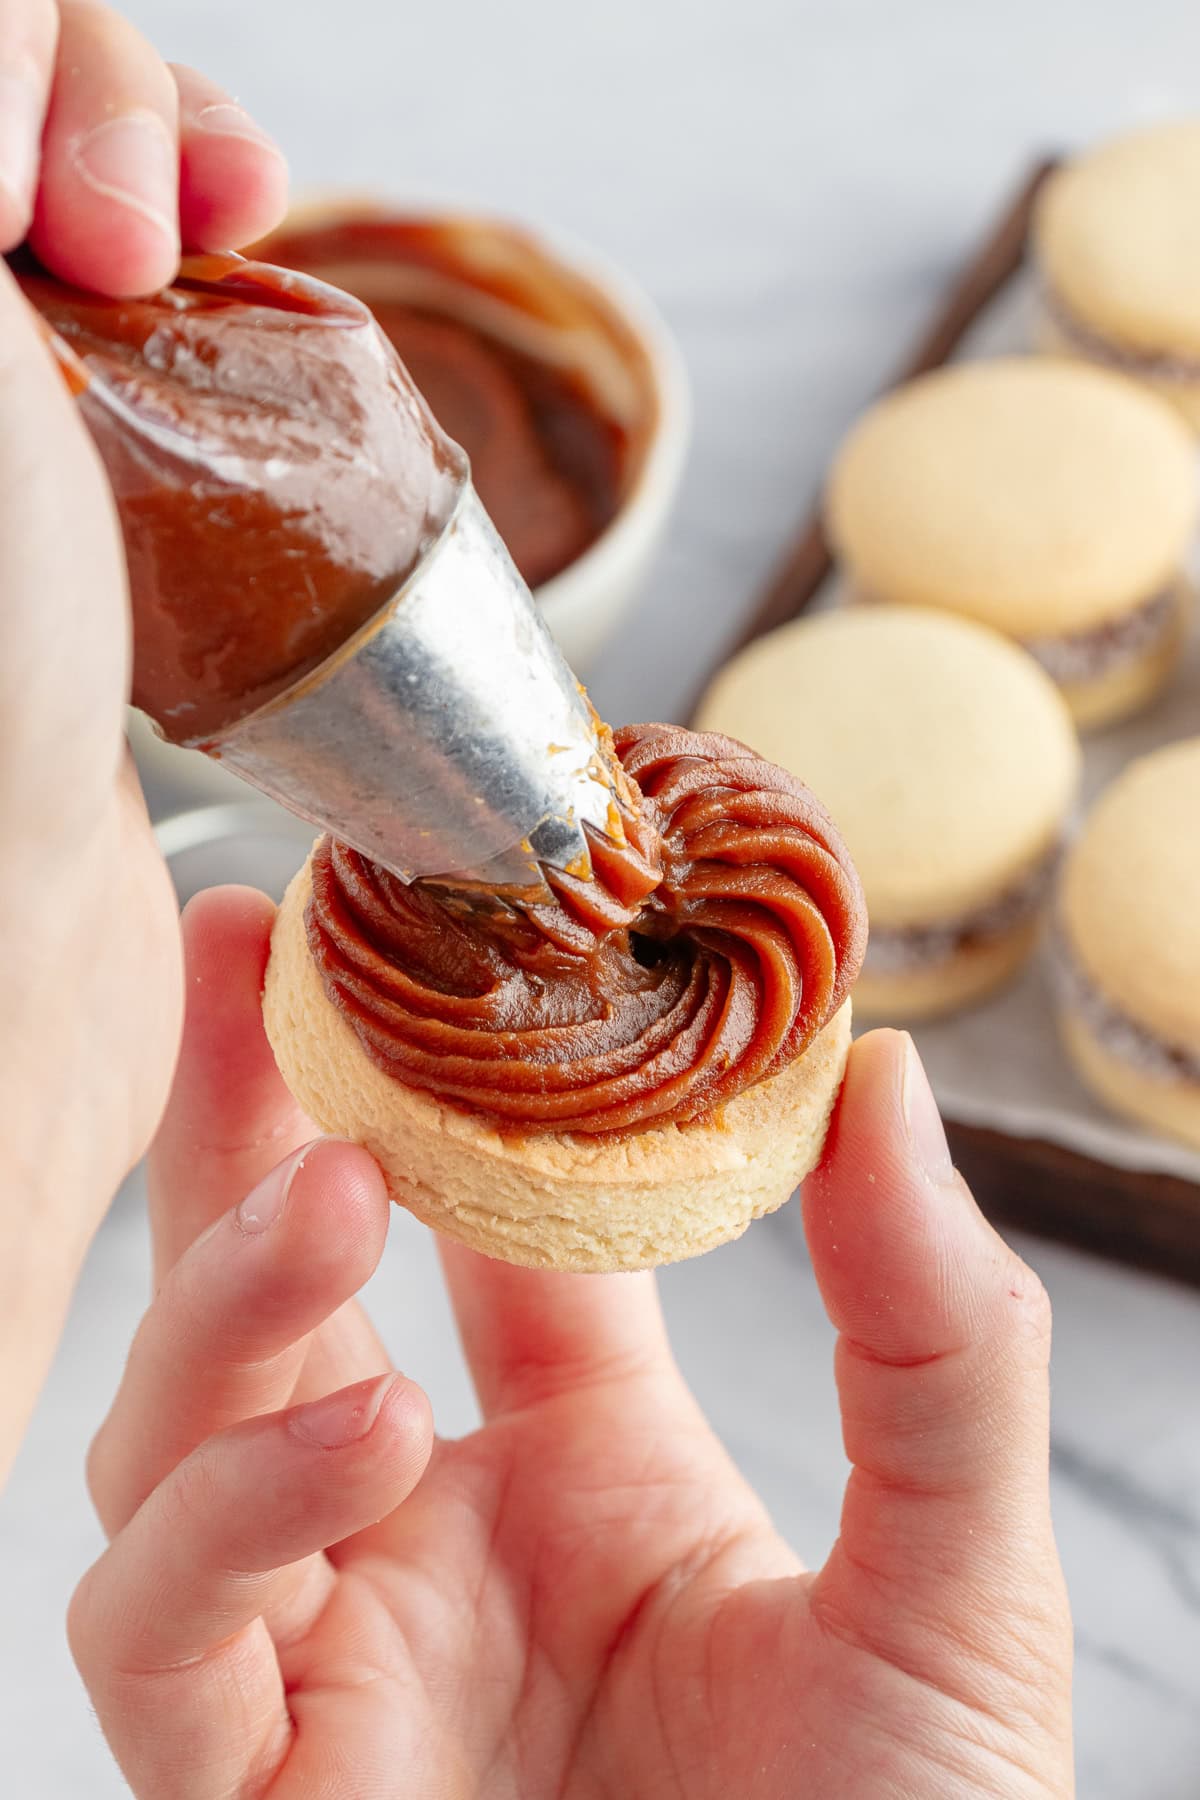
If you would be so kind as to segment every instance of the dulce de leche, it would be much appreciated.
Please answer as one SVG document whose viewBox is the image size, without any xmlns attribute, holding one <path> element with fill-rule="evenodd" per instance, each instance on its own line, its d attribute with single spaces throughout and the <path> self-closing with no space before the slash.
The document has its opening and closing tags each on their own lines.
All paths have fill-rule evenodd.
<svg viewBox="0 0 1200 1800">
<path fill-rule="evenodd" d="M 15 261 L 17 280 L 46 325 L 104 463 L 116 500 L 128 566 L 134 625 L 132 698 L 175 742 L 203 744 L 312 671 L 384 606 L 449 519 L 465 476 L 463 458 L 442 433 L 386 337 L 360 301 L 307 277 L 230 255 L 189 259 L 173 287 L 146 299 L 112 300 L 63 286 L 23 258 Z"/>
<path fill-rule="evenodd" d="M 456 219 L 423 219 L 385 214 L 369 209 L 333 211 L 320 218 L 286 225 L 258 247 L 264 258 L 330 281 L 367 301 L 445 431 L 469 456 L 475 488 L 527 584 L 537 589 L 577 559 L 616 516 L 640 448 L 635 421 L 601 402 L 579 347 L 597 338 L 599 297 L 569 286 L 561 267 L 549 265 L 533 239 Z M 645 355 L 633 342 L 621 344 L 631 363 Z M 606 332 L 619 333 L 619 321 L 604 314 Z"/>
</svg>

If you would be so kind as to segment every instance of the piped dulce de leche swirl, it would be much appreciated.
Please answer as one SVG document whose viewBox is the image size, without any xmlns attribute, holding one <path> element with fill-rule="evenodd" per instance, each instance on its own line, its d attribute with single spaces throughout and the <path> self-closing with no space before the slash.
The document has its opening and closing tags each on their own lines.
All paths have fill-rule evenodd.
<svg viewBox="0 0 1200 1800">
<path fill-rule="evenodd" d="M 841 1005 L 861 965 L 866 943 L 865 907 L 858 879 L 833 822 L 802 783 L 728 737 L 647 724 L 618 731 L 613 742 L 631 790 L 621 809 L 625 846 L 595 837 L 590 878 L 547 872 L 552 898 L 521 906 L 424 882 L 408 885 L 329 837 L 315 851 L 306 923 L 309 945 L 327 992 L 374 1063 L 400 1081 L 526 1133 L 630 1133 L 658 1125 L 699 1120 L 797 1058 Z"/>
</svg>

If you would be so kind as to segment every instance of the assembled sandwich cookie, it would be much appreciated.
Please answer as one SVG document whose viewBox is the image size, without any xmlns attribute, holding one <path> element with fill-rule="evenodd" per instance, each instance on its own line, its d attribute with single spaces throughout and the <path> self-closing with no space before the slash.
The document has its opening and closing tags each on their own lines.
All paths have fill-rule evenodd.
<svg viewBox="0 0 1200 1800">
<path fill-rule="evenodd" d="M 786 626 L 751 645 L 716 680 L 699 708 L 702 725 L 734 732 L 753 729 L 766 754 L 809 778 L 837 816 L 863 883 L 872 932 L 855 998 L 858 1013 L 900 1022 L 945 1013 L 983 997 L 1014 975 L 1030 954 L 1048 895 L 1079 771 L 1079 746 L 1061 695 L 1034 660 L 994 632 L 966 620 L 925 608 L 849 607 Z"/>
<path fill-rule="evenodd" d="M 866 948 L 863 890 L 831 818 L 801 782 L 727 737 L 650 725 L 624 728 L 611 741 L 621 796 L 618 841 L 594 833 L 589 875 L 547 870 L 543 892 L 513 897 L 428 881 L 406 884 L 327 837 L 287 893 L 275 926 L 264 999 L 267 1028 L 281 1069 L 296 1098 L 323 1129 L 361 1141 L 381 1163 L 393 1197 L 436 1228 L 507 1261 L 582 1270 L 639 1268 L 694 1255 L 739 1234 L 752 1219 L 783 1204 L 818 1158 L 851 1039 L 849 994 Z"/>
<path fill-rule="evenodd" d="M 1046 184 L 1034 220 L 1035 251 L 1041 281 L 1038 337 L 1044 349 L 1090 361 L 1132 377 L 1170 402 L 1196 430 L 1200 430 L 1200 242 L 1195 229 L 1200 210 L 1200 120 L 1173 121 L 1132 132 L 1100 145 L 1057 171 Z"/>
<path fill-rule="evenodd" d="M 1055 951 L 1060 1025 L 1065 1045 L 1083 1080 L 1113 1109 L 1200 1148 L 1200 737 L 1167 746 L 1131 764 L 1097 802 L 1065 865 L 1059 898 Z"/>
<path fill-rule="evenodd" d="M 1092 728 L 1130 714 L 1148 702 L 1176 667 L 1192 605 L 1185 564 L 1196 522 L 1197 492 L 1192 439 L 1172 409 L 1121 375 L 1050 358 L 1008 358 L 953 366 L 917 380 L 876 404 L 852 431 L 835 462 L 826 506 L 830 531 L 859 598 L 941 607 L 987 624 L 1019 642 L 1059 685 L 1078 725 Z"/>
</svg>

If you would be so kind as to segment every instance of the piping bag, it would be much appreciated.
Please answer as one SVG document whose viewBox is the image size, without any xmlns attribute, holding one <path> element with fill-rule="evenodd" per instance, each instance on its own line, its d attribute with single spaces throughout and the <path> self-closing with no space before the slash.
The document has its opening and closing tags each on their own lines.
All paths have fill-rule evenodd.
<svg viewBox="0 0 1200 1800">
<path fill-rule="evenodd" d="M 473 490 L 466 455 L 443 434 L 365 305 L 313 278 L 228 255 L 187 259 L 174 286 L 146 300 L 110 300 L 61 285 L 22 254 L 12 263 L 105 464 L 124 538 L 133 613 L 133 700 L 169 740 L 206 752 L 275 800 L 406 880 L 437 877 L 504 890 L 540 887 L 539 864 L 587 875 L 592 833 L 622 841 L 617 799 L 626 792 L 607 737 Z"/>
</svg>

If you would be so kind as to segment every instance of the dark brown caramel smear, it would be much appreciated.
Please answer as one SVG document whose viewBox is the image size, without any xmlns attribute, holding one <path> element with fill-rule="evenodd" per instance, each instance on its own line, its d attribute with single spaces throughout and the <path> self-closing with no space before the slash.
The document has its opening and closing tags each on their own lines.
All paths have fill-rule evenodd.
<svg viewBox="0 0 1200 1800">
<path fill-rule="evenodd" d="M 468 452 L 475 488 L 527 584 L 536 588 L 577 559 L 614 517 L 619 507 L 628 446 L 619 424 L 601 415 L 577 378 L 444 311 L 371 296 L 372 310 L 446 433 Z M 287 267 L 315 272 L 364 262 L 379 267 L 423 264 L 473 284 L 475 276 L 455 269 L 436 233 L 412 221 L 354 217 L 278 232 L 262 252 Z"/>
<path fill-rule="evenodd" d="M 147 299 L 116 301 L 69 289 L 18 258 L 15 267 L 23 290 L 52 330 L 113 488 L 125 542 L 134 617 L 133 700 L 179 742 L 208 740 L 317 666 L 390 599 L 452 508 L 458 480 L 452 451 L 366 308 L 349 296 L 303 276 L 230 256 L 191 259 L 173 288 Z"/>
<path fill-rule="evenodd" d="M 655 1125 L 699 1120 L 800 1056 L 842 1003 L 861 966 L 866 940 L 865 906 L 856 873 L 828 815 L 802 783 L 727 737 L 649 724 L 624 728 L 614 742 L 635 797 L 623 811 L 626 849 L 593 840 L 593 879 L 553 875 L 554 900 L 521 910 L 422 884 L 408 886 L 328 837 L 315 852 L 306 922 L 309 945 L 327 991 L 373 1061 L 396 1079 L 523 1132 L 630 1133 Z"/>
<path fill-rule="evenodd" d="M 529 587 L 539 587 L 578 558 L 616 514 L 619 502 L 617 433 L 566 380 L 551 369 L 454 319 L 399 305 L 376 304 L 374 313 L 445 431 L 467 451 L 477 492 Z"/>
</svg>

